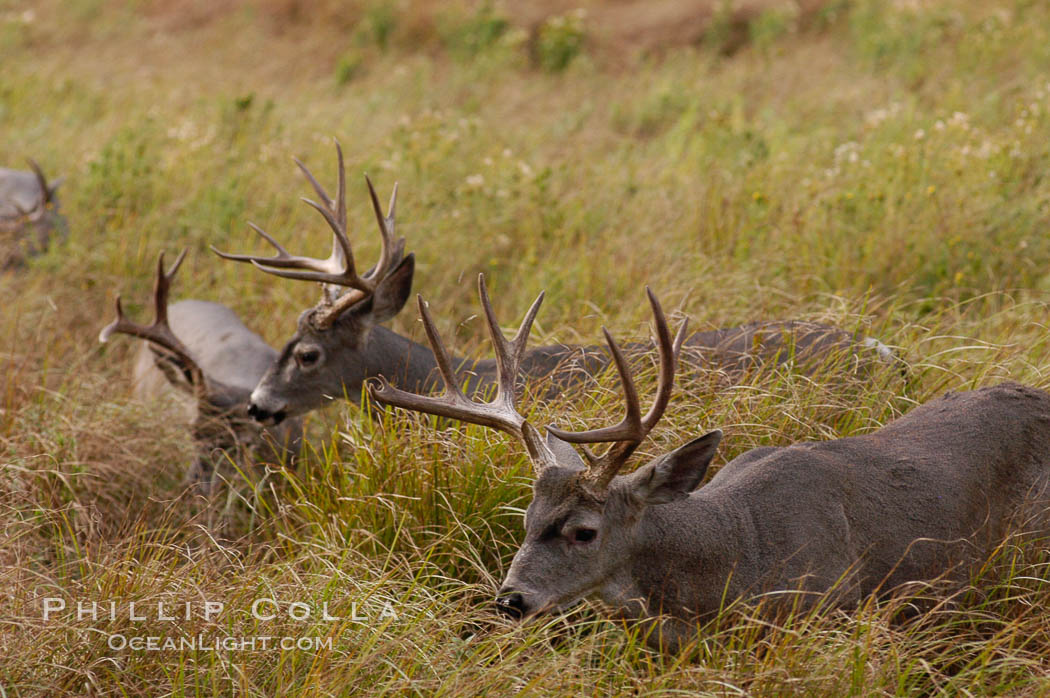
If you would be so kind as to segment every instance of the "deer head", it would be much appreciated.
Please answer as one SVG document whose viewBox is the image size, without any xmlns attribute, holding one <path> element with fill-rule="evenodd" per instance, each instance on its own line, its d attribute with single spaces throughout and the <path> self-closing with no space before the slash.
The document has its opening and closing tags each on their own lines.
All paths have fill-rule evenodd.
<svg viewBox="0 0 1050 698">
<path fill-rule="evenodd" d="M 486 404 L 470 401 L 458 386 L 446 351 L 424 301 L 419 300 L 420 313 L 447 389 L 438 397 L 417 395 L 392 387 L 384 378 L 368 385 L 373 398 L 382 403 L 497 428 L 522 440 L 536 471 L 532 500 L 526 512 L 526 535 L 496 600 L 501 610 L 518 618 L 566 606 L 615 580 L 630 559 L 630 548 L 635 544 L 633 530 L 644 508 L 684 498 L 700 481 L 722 435 L 718 430 L 695 440 L 623 477 L 616 475 L 658 421 L 669 403 L 677 359 L 687 330 L 684 322 L 673 340 L 656 295 L 646 289 L 654 318 L 659 361 L 659 376 L 656 397 L 647 413 L 642 415 L 632 373 L 619 346 L 607 330 L 603 331 L 624 389 L 627 414 L 618 425 L 573 434 L 550 426 L 544 439 L 515 408 L 514 387 L 529 331 L 542 296 L 533 304 L 513 341 L 502 336 L 488 297 L 483 277 L 479 277 L 479 292 L 497 358 L 499 381 L 495 398 Z M 610 441 L 612 445 L 599 456 L 583 445 Z M 581 443 L 581 456 L 572 446 Z"/>
<path fill-rule="evenodd" d="M 414 255 L 404 253 L 405 240 L 395 238 L 396 183 L 385 216 L 372 183 L 366 175 L 366 183 L 381 235 L 382 247 L 379 260 L 371 270 L 358 274 L 347 231 L 345 171 L 341 147 L 336 143 L 338 162 L 338 186 L 336 198 L 332 199 L 302 162 L 295 161 L 321 200 L 302 199 L 323 216 L 333 234 L 332 252 L 326 260 L 292 255 L 269 234 L 253 223 L 248 224 L 278 252 L 271 257 L 223 253 L 212 246 L 213 251 L 224 259 L 251 264 L 264 272 L 285 278 L 318 282 L 322 284 L 321 297 L 316 306 L 305 311 L 299 317 L 295 334 L 282 350 L 277 361 L 264 376 L 250 397 L 249 413 L 258 420 L 279 422 L 286 417 L 300 415 L 342 395 L 343 385 L 352 391 L 374 373 L 373 365 L 381 359 L 369 346 L 370 335 L 376 326 L 394 317 L 404 305 L 410 293 L 414 269 Z"/>
<path fill-rule="evenodd" d="M 31 172 L 0 170 L 0 235 L 12 240 L 7 250 L 0 249 L 0 269 L 22 266 L 28 257 L 44 251 L 54 233 L 66 234 L 66 221 L 59 212 L 57 190 L 64 178 L 60 178 L 49 182 L 38 164 L 33 159 L 27 159 Z"/>
</svg>

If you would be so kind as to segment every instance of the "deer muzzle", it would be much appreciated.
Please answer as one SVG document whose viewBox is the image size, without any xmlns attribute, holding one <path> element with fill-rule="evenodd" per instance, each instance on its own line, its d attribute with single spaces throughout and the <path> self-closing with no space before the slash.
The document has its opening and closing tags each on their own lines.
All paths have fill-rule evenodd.
<svg viewBox="0 0 1050 698">
<path fill-rule="evenodd" d="M 260 423 L 272 425 L 276 425 L 283 421 L 287 415 L 284 409 L 275 411 L 271 411 L 252 402 L 248 406 L 248 415 Z"/>
<path fill-rule="evenodd" d="M 509 592 L 505 593 L 501 590 L 496 599 L 497 608 L 500 613 L 514 620 L 520 620 L 526 616 L 526 605 L 524 597 L 520 592 Z"/>
</svg>

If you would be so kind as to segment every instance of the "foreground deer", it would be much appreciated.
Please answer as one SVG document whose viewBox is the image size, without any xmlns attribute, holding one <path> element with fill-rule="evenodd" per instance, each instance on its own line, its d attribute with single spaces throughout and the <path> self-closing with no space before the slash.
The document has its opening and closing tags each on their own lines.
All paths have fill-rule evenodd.
<svg viewBox="0 0 1050 698">
<path fill-rule="evenodd" d="M 187 481 L 205 494 L 210 492 L 216 467 L 231 459 L 240 466 L 250 465 L 261 458 L 278 461 L 291 459 L 298 451 L 302 433 L 301 420 L 290 420 L 279 427 L 265 429 L 247 415 L 247 398 L 259 379 L 278 354 L 256 334 L 244 326 L 233 311 L 220 304 L 195 300 L 185 300 L 168 306 L 168 297 L 171 284 L 186 254 L 184 249 L 168 272 L 164 272 L 164 253 L 159 256 L 153 297 L 155 320 L 149 326 L 133 323 L 125 316 L 119 295 L 116 301 L 117 319 L 101 331 L 99 338 L 104 343 L 114 334 L 121 333 L 147 340 L 141 347 L 135 365 L 135 393 L 142 400 L 159 398 L 168 384 L 192 396 L 192 433 L 198 452 L 187 473 Z"/>
<path fill-rule="evenodd" d="M 823 598 L 835 604 L 856 603 L 862 595 L 890 590 L 904 583 L 965 571 L 964 563 L 977 560 L 1005 535 L 1009 522 L 1024 503 L 1050 504 L 1050 394 L 1012 383 L 947 396 L 923 405 L 872 434 L 829 441 L 752 449 L 725 465 L 705 486 L 697 490 L 723 434 L 711 431 L 623 476 L 617 473 L 657 422 L 668 404 L 685 327 L 673 341 L 659 304 L 650 292 L 660 363 L 657 393 L 651 409 L 643 417 L 631 372 L 621 350 L 606 331 L 606 338 L 625 391 L 627 415 L 619 425 L 574 434 L 548 426 L 546 440 L 517 412 L 513 388 L 538 302 L 530 309 L 513 341 L 502 337 L 482 281 L 479 292 L 500 366 L 498 391 L 491 403 L 474 403 L 463 394 L 425 304 L 420 299 L 420 311 L 447 387 L 441 397 L 420 396 L 391 387 L 384 379 L 369 387 L 375 401 L 500 429 L 522 440 L 535 468 L 534 496 L 525 516 L 526 539 L 515 556 L 497 600 L 500 610 L 516 618 L 562 609 L 593 593 L 626 617 L 654 619 L 649 644 L 674 649 L 696 638 L 697 624 L 733 600 L 771 591 L 773 604 L 808 606 Z M 601 457 L 584 448 L 584 461 L 569 444 L 613 443 Z"/>
<path fill-rule="evenodd" d="M 31 171 L 24 171 L 0 168 L 0 271 L 22 266 L 28 258 L 45 250 L 53 234 L 65 232 L 66 226 L 65 220 L 58 211 L 57 189 L 62 179 L 48 182 L 37 162 L 28 160 Z"/>
<path fill-rule="evenodd" d="M 251 394 L 249 412 L 259 420 L 278 422 L 285 417 L 300 415 L 342 396 L 359 403 L 365 380 L 382 375 L 400 387 L 426 393 L 440 387 L 434 356 L 428 348 L 381 326 L 400 311 L 410 295 L 414 270 L 414 255 L 404 255 L 405 241 L 395 237 L 396 184 L 385 216 L 370 180 L 365 178 L 383 244 L 378 263 L 368 273 L 358 274 L 347 232 L 345 172 L 342 152 L 337 142 L 338 188 L 334 201 L 303 164 L 295 160 L 321 201 L 303 200 L 322 214 L 334 234 L 331 255 L 325 260 L 292 255 L 269 234 L 254 224 L 248 224 L 278 252 L 273 256 L 238 255 L 211 249 L 224 259 L 250 263 L 264 272 L 285 278 L 322 283 L 320 303 L 299 315 L 297 331 Z M 698 333 L 686 339 L 686 355 L 692 366 L 735 372 L 763 361 L 813 360 L 837 350 L 869 355 L 873 350 L 884 360 L 895 359 L 889 349 L 874 339 L 855 338 L 852 334 L 828 325 L 793 322 L 772 322 Z M 610 358 L 600 348 L 553 345 L 536 349 L 523 359 L 522 373 L 532 379 L 552 378 L 552 392 L 604 370 Z M 496 362 L 488 360 L 475 363 L 457 357 L 452 361 L 460 378 L 474 377 L 469 391 L 483 391 L 495 381 Z M 629 347 L 634 354 L 647 351 L 652 347 L 640 345 Z"/>
</svg>

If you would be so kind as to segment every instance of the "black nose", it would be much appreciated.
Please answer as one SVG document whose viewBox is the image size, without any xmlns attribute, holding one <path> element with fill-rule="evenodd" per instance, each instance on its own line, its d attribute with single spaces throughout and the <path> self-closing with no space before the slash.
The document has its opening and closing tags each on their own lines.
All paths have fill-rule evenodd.
<svg viewBox="0 0 1050 698">
<path fill-rule="evenodd" d="M 286 417 L 286 413 L 283 409 L 276 412 L 271 412 L 258 406 L 254 403 L 249 403 L 247 412 L 249 416 L 259 422 L 266 422 L 272 420 L 272 424 L 276 425 L 283 421 Z"/>
<path fill-rule="evenodd" d="M 509 617 L 515 619 L 521 619 L 525 613 L 525 603 L 523 595 L 517 592 L 510 592 L 499 595 L 496 600 L 497 607 L 500 612 Z"/>
</svg>

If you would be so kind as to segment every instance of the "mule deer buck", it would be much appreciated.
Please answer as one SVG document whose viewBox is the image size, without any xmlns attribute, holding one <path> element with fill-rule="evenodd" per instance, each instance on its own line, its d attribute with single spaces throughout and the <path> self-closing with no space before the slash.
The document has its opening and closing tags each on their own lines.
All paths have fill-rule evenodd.
<svg viewBox="0 0 1050 698">
<path fill-rule="evenodd" d="M 165 273 L 163 252 L 158 259 L 153 298 L 154 322 L 148 326 L 132 322 L 125 315 L 119 294 L 116 300 L 116 320 L 100 331 L 99 340 L 106 343 L 114 334 L 120 333 L 146 340 L 139 350 L 134 369 L 135 394 L 145 400 L 170 397 L 170 386 L 192 398 L 190 409 L 196 454 L 185 479 L 204 494 L 210 493 L 217 468 L 230 459 L 239 466 L 249 466 L 260 460 L 290 462 L 298 452 L 302 434 L 302 421 L 293 418 L 278 427 L 264 428 L 247 415 L 247 401 L 251 391 L 278 353 L 246 327 L 232 310 L 221 304 L 196 300 L 185 300 L 168 305 L 170 286 L 186 254 L 184 249 L 170 269 Z"/>
<path fill-rule="evenodd" d="M 57 189 L 62 182 L 61 178 L 49 182 L 36 162 L 29 158 L 30 171 L 0 168 L 0 271 L 23 266 L 28 258 L 45 251 L 52 236 L 65 234 L 66 222 L 59 212 Z"/>
<path fill-rule="evenodd" d="M 338 165 L 338 190 L 333 200 L 300 160 L 295 160 L 320 200 L 303 200 L 323 215 L 334 235 L 331 255 L 325 260 L 292 255 L 269 234 L 254 224 L 248 224 L 278 252 L 274 256 L 230 254 L 211 248 L 221 258 L 250 264 L 267 273 L 284 278 L 320 282 L 323 288 L 319 303 L 299 315 L 296 332 L 251 395 L 249 412 L 264 422 L 278 422 L 285 417 L 303 414 L 341 396 L 359 403 L 365 380 L 382 375 L 400 387 L 426 393 L 439 387 L 436 361 L 430 349 L 382 326 L 399 312 L 410 295 L 414 270 L 414 255 L 404 253 L 405 241 L 395 237 L 396 184 L 385 215 L 371 182 L 366 176 L 367 187 L 380 232 L 382 245 L 379 261 L 368 273 L 358 274 L 347 232 L 345 173 L 342 151 L 336 142 Z M 737 372 L 762 361 L 813 360 L 839 349 L 860 354 L 876 353 L 884 361 L 896 358 L 884 344 L 826 325 L 795 322 L 768 322 L 693 334 L 686 340 L 687 356 L 693 366 Z M 523 359 L 522 372 L 530 379 L 552 378 L 551 392 L 578 383 L 606 368 L 610 357 L 599 348 L 560 344 L 537 348 Z M 474 376 L 470 391 L 483 391 L 495 381 L 496 363 L 488 359 L 475 363 L 457 357 L 454 362 L 461 377 Z M 650 351 L 650 345 L 628 346 L 632 354 Z"/>
<path fill-rule="evenodd" d="M 750 450 L 728 463 L 704 486 L 698 489 L 723 434 L 716 429 L 622 476 L 618 472 L 661 417 L 669 401 L 684 325 L 673 340 L 657 299 L 649 292 L 659 352 L 659 381 L 653 405 L 643 417 L 628 361 L 607 331 L 606 337 L 626 395 L 626 416 L 618 425 L 576 433 L 548 427 L 545 440 L 517 411 L 513 388 L 536 307 L 530 310 L 513 340 L 503 338 L 482 283 L 481 300 L 499 363 L 499 388 L 491 403 L 475 403 L 464 395 L 424 302 L 419 308 L 447 388 L 440 398 L 399 391 L 383 379 L 369 386 L 373 399 L 386 404 L 496 428 L 522 439 L 535 470 L 533 497 L 525 516 L 525 536 L 496 599 L 500 610 L 517 619 L 562 609 L 594 593 L 621 615 L 649 622 L 649 644 L 674 650 L 696 638 L 698 623 L 715 615 L 729 601 L 765 594 L 773 608 L 809 607 L 820 599 L 838 605 L 856 604 L 863 595 L 889 591 L 908 582 L 959 573 L 1002 538 L 1021 505 L 1050 503 L 1050 394 L 1012 383 L 935 399 L 868 435 Z M 582 444 L 612 443 L 599 457 Z M 570 444 L 582 445 L 583 459 Z"/>
</svg>

